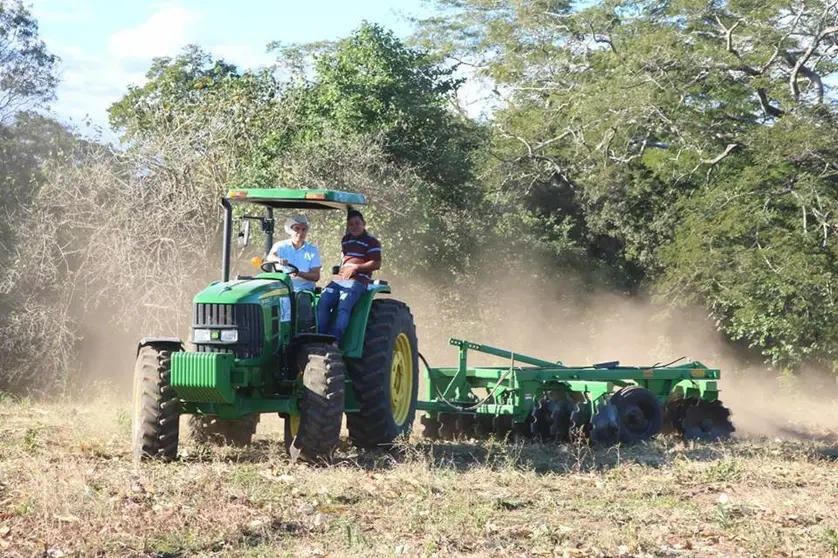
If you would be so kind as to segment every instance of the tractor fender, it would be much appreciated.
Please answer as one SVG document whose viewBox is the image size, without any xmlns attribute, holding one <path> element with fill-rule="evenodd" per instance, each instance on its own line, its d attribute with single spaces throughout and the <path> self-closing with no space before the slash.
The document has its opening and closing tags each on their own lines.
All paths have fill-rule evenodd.
<svg viewBox="0 0 838 558">
<path fill-rule="evenodd" d="M 138 356 L 141 349 L 145 346 L 151 346 L 167 348 L 171 349 L 173 351 L 184 351 L 184 344 L 179 338 L 169 337 L 145 337 L 140 340 L 137 347 L 136 356 Z"/>
<path fill-rule="evenodd" d="M 390 294 L 391 290 L 387 282 L 376 282 L 361 297 L 355 305 L 352 311 L 349 325 L 341 342 L 340 347 L 344 355 L 349 358 L 360 358 L 362 354 L 369 314 L 377 294 Z"/>
</svg>

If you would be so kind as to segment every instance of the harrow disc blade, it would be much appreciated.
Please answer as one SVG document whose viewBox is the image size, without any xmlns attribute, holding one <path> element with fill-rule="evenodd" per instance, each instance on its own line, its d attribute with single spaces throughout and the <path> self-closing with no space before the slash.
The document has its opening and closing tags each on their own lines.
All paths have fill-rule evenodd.
<svg viewBox="0 0 838 558">
<path fill-rule="evenodd" d="M 530 414 L 528 425 L 529 430 L 528 434 L 533 438 L 543 442 L 552 439 L 551 428 L 552 430 L 552 416 L 557 407 L 556 401 L 547 396 L 543 396 L 538 401 L 533 408 Z"/>
<path fill-rule="evenodd" d="M 585 402 L 577 402 L 572 409 L 570 419 L 570 440 L 576 442 L 581 441 L 588 437 L 591 427 L 591 412 L 589 403 Z"/>
<path fill-rule="evenodd" d="M 594 415 L 591 420 L 591 428 L 590 437 L 592 442 L 603 445 L 615 445 L 620 439 L 620 423 L 619 412 L 616 406 L 609 403 L 600 406 Z"/>
<path fill-rule="evenodd" d="M 569 441 L 572 422 L 573 403 L 567 400 L 562 400 L 557 403 L 551 415 L 550 433 L 553 439 L 558 442 L 564 442 Z"/>
<path fill-rule="evenodd" d="M 438 416 L 439 425 L 440 423 L 438 434 L 440 439 L 448 441 L 454 441 L 458 436 L 459 432 L 457 415 L 452 413 L 440 413 Z"/>
<path fill-rule="evenodd" d="M 476 417 L 476 421 L 474 431 L 475 436 L 479 439 L 489 439 L 494 433 L 494 416 L 486 414 L 478 414 Z"/>
<path fill-rule="evenodd" d="M 720 401 L 707 402 L 702 400 L 695 404 L 685 406 L 683 418 L 680 425 L 681 433 L 684 439 L 707 440 L 712 441 L 729 438 L 735 429 L 730 419 L 730 410 L 722 405 Z"/>
<path fill-rule="evenodd" d="M 420 419 L 421 426 L 422 424 L 421 435 L 425 438 L 435 440 L 439 439 L 439 432 L 440 424 L 438 420 L 428 415 L 423 415 Z"/>
<path fill-rule="evenodd" d="M 682 424 L 686 410 L 689 405 L 696 405 L 697 399 L 674 398 L 667 401 L 664 408 L 664 415 L 662 423 L 662 432 L 668 434 L 677 433 L 682 434 Z"/>
<path fill-rule="evenodd" d="M 506 439 L 510 434 L 513 429 L 514 424 L 511 415 L 497 415 L 493 417 L 492 424 L 494 435 L 499 439 Z"/>
</svg>

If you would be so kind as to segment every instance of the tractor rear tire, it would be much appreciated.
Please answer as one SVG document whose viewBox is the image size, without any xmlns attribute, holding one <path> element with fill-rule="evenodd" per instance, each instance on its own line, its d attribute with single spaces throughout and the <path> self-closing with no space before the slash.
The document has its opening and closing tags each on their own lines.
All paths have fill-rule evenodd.
<svg viewBox="0 0 838 558">
<path fill-rule="evenodd" d="M 418 391 L 418 344 L 413 316 L 405 303 L 390 299 L 373 300 L 366 329 L 362 358 L 349 360 L 348 367 L 359 406 L 359 413 L 347 413 L 347 426 L 350 439 L 355 446 L 362 449 L 387 448 L 400 436 L 409 437 L 415 417 Z"/>
<path fill-rule="evenodd" d="M 227 445 L 242 447 L 252 444 L 251 443 L 261 417 L 257 414 L 252 414 L 239 419 L 222 419 L 214 415 L 191 415 L 189 421 L 191 437 L 194 441 L 200 444 Z"/>
<path fill-rule="evenodd" d="M 298 372 L 302 377 L 303 390 L 298 403 L 299 414 L 295 419 L 289 416 L 285 420 L 285 447 L 293 461 L 301 460 L 313 463 L 321 461 L 331 461 L 335 449 L 339 446 L 345 400 L 345 386 L 346 368 L 340 351 L 330 344 L 318 343 L 310 343 L 300 347 L 297 358 Z"/>
<path fill-rule="evenodd" d="M 134 374 L 134 402 L 132 446 L 134 458 L 141 461 L 153 460 L 172 461 L 177 458 L 179 435 L 180 402 L 170 384 L 172 350 L 147 345 L 140 348 L 135 365 Z"/>
</svg>

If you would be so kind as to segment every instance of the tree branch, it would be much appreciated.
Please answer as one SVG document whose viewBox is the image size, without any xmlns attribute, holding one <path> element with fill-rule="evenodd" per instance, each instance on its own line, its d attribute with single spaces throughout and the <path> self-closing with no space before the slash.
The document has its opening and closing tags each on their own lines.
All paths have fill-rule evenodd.
<svg viewBox="0 0 838 558">
<path fill-rule="evenodd" d="M 822 40 L 828 36 L 838 33 L 838 24 L 824 29 L 814 38 L 808 48 L 799 59 L 795 63 L 790 76 L 789 81 L 791 92 L 796 102 L 800 101 L 800 91 L 797 82 L 798 75 L 801 71 L 819 45 Z M 821 82 L 819 94 L 819 103 L 822 102 L 823 92 L 823 87 Z M 807 69 L 806 72 L 815 73 Z M 820 80 L 818 75 L 818 82 Z"/>
<path fill-rule="evenodd" d="M 733 143 L 732 144 L 728 144 L 724 152 L 711 159 L 701 159 L 699 163 L 692 170 L 689 174 L 691 175 L 697 171 L 702 164 L 709 165 L 707 173 L 709 178 L 710 172 L 714 166 L 720 162 L 730 154 L 739 144 Z"/>
<path fill-rule="evenodd" d="M 734 25 L 729 28 L 725 27 L 720 18 L 716 14 L 715 19 L 718 24 L 725 33 L 726 39 L 726 50 L 735 55 L 738 59 L 739 53 L 732 47 L 732 35 L 735 29 L 742 23 L 741 19 L 737 21 Z"/>
<path fill-rule="evenodd" d="M 775 107 L 771 105 L 765 88 L 757 88 L 757 95 L 759 99 L 761 107 L 766 114 L 773 117 L 777 118 L 781 117 L 785 113 L 782 109 Z"/>
</svg>

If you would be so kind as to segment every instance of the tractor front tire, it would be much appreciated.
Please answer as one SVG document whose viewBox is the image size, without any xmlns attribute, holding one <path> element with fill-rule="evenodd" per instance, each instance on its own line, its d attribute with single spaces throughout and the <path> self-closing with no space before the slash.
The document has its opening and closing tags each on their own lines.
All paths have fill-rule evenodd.
<svg viewBox="0 0 838 558">
<path fill-rule="evenodd" d="M 257 414 L 252 414 L 239 419 L 222 419 L 213 415 L 191 415 L 189 421 L 191 437 L 197 444 L 230 445 L 238 447 L 243 447 L 251 444 L 253 436 L 261 417 Z"/>
<path fill-rule="evenodd" d="M 148 345 L 140 348 L 134 371 L 134 410 L 132 420 L 132 440 L 134 458 L 141 461 L 151 460 L 172 461 L 177 458 L 179 434 L 180 402 L 170 384 L 171 358 L 172 350 Z"/>
<path fill-rule="evenodd" d="M 373 300 L 366 329 L 362 357 L 348 362 L 348 367 L 359 406 L 359 412 L 347 414 L 347 426 L 350 439 L 355 446 L 364 449 L 388 447 L 400 436 L 409 437 L 415 417 L 418 391 L 418 346 L 414 321 L 408 306 L 402 302 L 390 299 Z"/>
<path fill-rule="evenodd" d="M 299 414 L 285 419 L 285 445 L 292 461 L 302 460 L 313 463 L 321 461 L 330 461 L 339 443 L 344 409 L 346 368 L 340 351 L 331 345 L 322 343 L 310 343 L 300 347 L 297 360 L 298 364 L 298 372 L 302 377 L 302 390 L 298 402 Z"/>
</svg>

